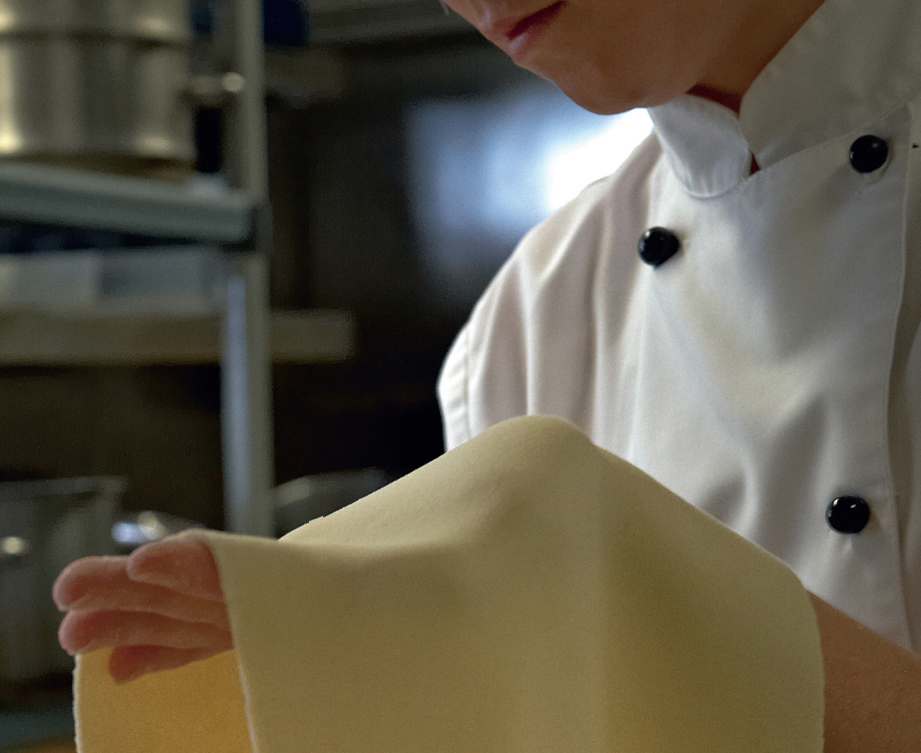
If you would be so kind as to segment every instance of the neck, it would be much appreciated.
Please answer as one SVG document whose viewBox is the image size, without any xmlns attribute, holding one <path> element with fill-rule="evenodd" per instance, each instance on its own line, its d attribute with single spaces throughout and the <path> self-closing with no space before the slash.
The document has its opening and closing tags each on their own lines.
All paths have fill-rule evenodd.
<svg viewBox="0 0 921 753">
<path fill-rule="evenodd" d="M 751 8 L 742 20 L 736 33 L 729 44 L 715 57 L 697 85 L 689 92 L 725 105 L 738 114 L 743 97 L 756 78 L 822 4 L 825 0 L 772 0 L 766 3 L 751 3 Z"/>
<path fill-rule="evenodd" d="M 738 94 L 723 91 L 704 85 L 697 85 L 691 89 L 688 93 L 716 102 L 726 107 L 739 114 L 742 96 Z"/>
</svg>

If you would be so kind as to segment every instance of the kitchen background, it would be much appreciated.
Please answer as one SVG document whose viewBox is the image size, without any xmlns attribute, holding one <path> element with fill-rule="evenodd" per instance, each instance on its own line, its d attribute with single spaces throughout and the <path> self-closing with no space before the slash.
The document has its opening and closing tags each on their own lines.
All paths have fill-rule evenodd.
<svg viewBox="0 0 921 753">
<path fill-rule="evenodd" d="M 412 470 L 442 452 L 441 426 L 434 390 L 440 363 L 477 297 L 525 231 L 592 181 L 613 171 L 650 129 L 645 112 L 603 118 L 580 110 L 549 84 L 517 68 L 453 14 L 446 15 L 436 0 L 265 0 L 267 153 L 272 222 L 269 267 L 270 308 L 279 314 L 321 310 L 334 312 L 349 343 L 336 355 L 293 354 L 272 366 L 275 482 L 293 498 L 325 488 L 332 505 Z M 27 318 L 39 333 L 49 316 L 82 317 L 107 307 L 137 315 L 171 309 L 200 314 L 220 305 L 221 252 L 213 246 L 178 246 L 122 233 L 8 222 L 0 225 L 0 439 L 0 487 L 32 480 L 102 477 L 119 479 L 111 495 L 122 519 L 137 522 L 137 512 L 151 510 L 218 529 L 224 525 L 220 408 L 220 373 L 217 359 L 147 359 L 143 363 L 35 365 L 2 342 Z M 46 738 L 69 736 L 65 672 L 0 678 L 0 750 L 13 750 Z M 222 183 L 222 108 L 202 97 L 194 109 L 194 181 L 217 190 Z M 15 649 L 10 640 L 25 611 L 11 573 L 29 560 L 15 557 L 15 532 L 0 503 L 0 542 L 7 541 L 7 555 L 0 551 L 0 656 Z M 190 5 L 192 71 L 207 70 L 216 58 L 211 32 L 221 1 Z M 17 102 L 0 94 L 0 125 Z M 22 2 L 0 0 L 15 10 Z"/>
</svg>

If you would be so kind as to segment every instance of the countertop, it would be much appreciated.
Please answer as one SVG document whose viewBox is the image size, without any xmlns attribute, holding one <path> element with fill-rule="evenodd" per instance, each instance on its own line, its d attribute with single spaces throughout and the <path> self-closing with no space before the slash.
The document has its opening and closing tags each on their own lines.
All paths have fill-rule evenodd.
<svg viewBox="0 0 921 753">
<path fill-rule="evenodd" d="M 10 749 L 8 753 L 76 753 L 76 748 L 73 740 L 63 740 L 56 742 L 49 742 L 30 747 Z"/>
<path fill-rule="evenodd" d="M 12 709 L 0 707 L 0 753 L 20 753 L 20 751 L 38 751 L 42 753 L 73 753 L 75 749 L 73 741 L 74 729 L 71 699 L 56 698 L 43 703 L 37 703 L 29 707 Z"/>
</svg>

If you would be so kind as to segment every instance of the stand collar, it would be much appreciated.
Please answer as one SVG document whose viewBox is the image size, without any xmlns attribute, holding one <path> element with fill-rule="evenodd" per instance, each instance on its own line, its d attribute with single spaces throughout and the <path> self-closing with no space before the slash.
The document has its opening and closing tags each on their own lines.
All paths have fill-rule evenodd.
<svg viewBox="0 0 921 753">
<path fill-rule="evenodd" d="M 749 175 L 752 154 L 762 168 L 842 134 L 866 128 L 921 90 L 921 3 L 911 0 L 826 0 L 754 81 L 742 101 L 740 116 L 718 104 L 688 94 L 649 110 L 671 167 L 692 194 L 711 197 L 731 189 Z"/>
</svg>

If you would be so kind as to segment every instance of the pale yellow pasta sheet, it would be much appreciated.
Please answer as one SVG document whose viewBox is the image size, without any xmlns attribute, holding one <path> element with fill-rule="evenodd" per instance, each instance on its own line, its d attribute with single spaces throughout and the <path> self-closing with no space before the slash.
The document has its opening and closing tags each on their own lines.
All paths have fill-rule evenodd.
<svg viewBox="0 0 921 753">
<path fill-rule="evenodd" d="M 80 657 L 76 673 L 78 740 L 82 753 L 779 753 L 822 753 L 823 679 L 818 629 L 807 593 L 785 565 L 686 503 L 625 462 L 597 448 L 571 426 L 556 419 L 532 417 L 505 422 L 367 498 L 299 529 L 280 541 L 217 533 L 203 534 L 215 553 L 229 610 L 236 651 L 117 687 L 105 673 L 105 651 Z"/>
</svg>

